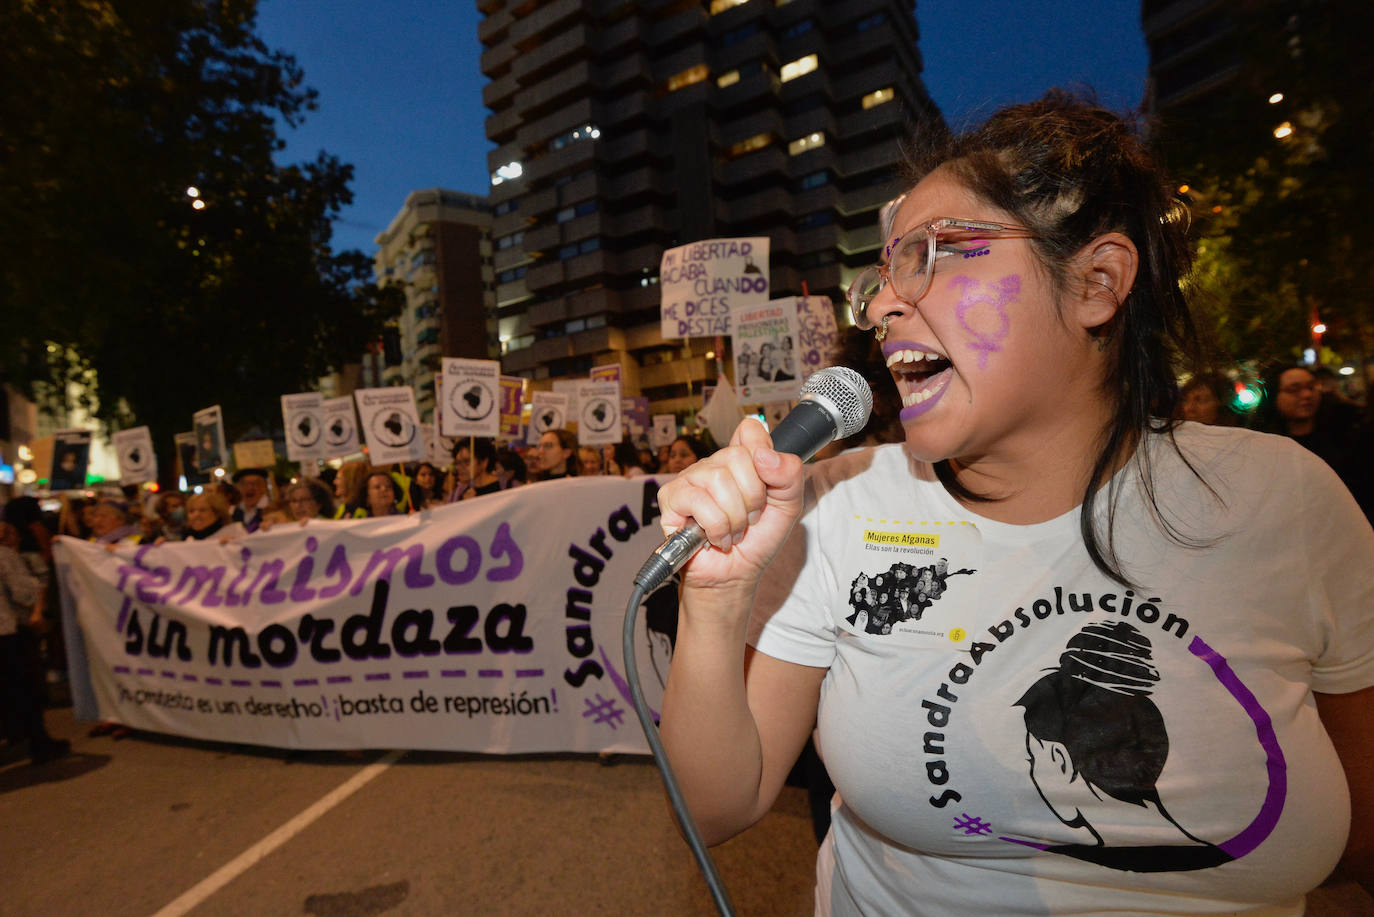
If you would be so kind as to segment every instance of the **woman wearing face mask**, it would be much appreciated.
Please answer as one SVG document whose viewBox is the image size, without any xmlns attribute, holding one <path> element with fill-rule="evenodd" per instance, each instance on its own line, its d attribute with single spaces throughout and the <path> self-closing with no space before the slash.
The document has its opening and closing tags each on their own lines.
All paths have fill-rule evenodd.
<svg viewBox="0 0 1374 917">
<path fill-rule="evenodd" d="M 877 265 L 858 274 L 848 295 L 856 327 L 873 329 L 902 402 L 903 443 L 852 451 L 809 467 L 773 450 L 766 430 L 746 419 L 728 447 L 684 470 L 658 494 L 665 531 L 695 518 L 710 542 L 683 567 L 676 646 L 662 707 L 662 738 L 694 817 L 711 844 L 737 834 L 768 812 L 813 727 L 839 803 L 816 866 L 818 914 L 1245 914 L 1292 917 L 1339 860 L 1369 890 L 1374 883 L 1374 533 L 1347 490 L 1324 463 L 1286 438 L 1173 421 L 1182 358 L 1200 366 L 1198 341 L 1182 286 L 1191 257 L 1175 187 L 1128 124 L 1097 106 L 1054 92 L 1041 101 L 1007 108 L 970 133 L 916 149 L 907 194 L 892 211 Z M 917 583 L 916 593 L 877 601 L 861 631 L 852 588 L 859 576 Z"/>
<path fill-rule="evenodd" d="M 160 493 L 155 503 L 155 515 L 162 521 L 160 535 L 164 541 L 180 541 L 186 537 L 187 525 L 186 496 L 181 491 L 168 491 Z"/>
</svg>

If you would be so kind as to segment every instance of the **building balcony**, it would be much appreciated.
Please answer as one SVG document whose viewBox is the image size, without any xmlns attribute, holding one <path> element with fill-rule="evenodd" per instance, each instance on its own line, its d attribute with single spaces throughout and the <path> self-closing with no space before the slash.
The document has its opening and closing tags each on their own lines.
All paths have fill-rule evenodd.
<svg viewBox="0 0 1374 917">
<path fill-rule="evenodd" d="M 488 172 L 494 173 L 499 168 L 510 162 L 515 161 L 523 163 L 525 159 L 525 151 L 515 142 L 508 142 L 488 152 L 487 157 Z M 493 189 L 491 196 L 493 202 L 514 196 L 518 193 L 512 183 L 506 183 L 505 187 L 510 187 L 509 191 Z"/>
<path fill-rule="evenodd" d="M 877 209 L 900 194 L 903 189 L 901 177 L 894 172 L 891 180 L 880 184 L 873 184 L 844 193 L 840 207 L 841 211 L 847 215 L 871 210 L 876 224 Z"/>
<path fill-rule="evenodd" d="M 749 223 L 771 219 L 790 221 L 793 213 L 790 193 L 783 189 L 774 187 L 736 199 L 724 205 L 722 209 L 726 222 L 734 224 Z"/>
<path fill-rule="evenodd" d="M 596 84 L 608 93 L 639 83 L 652 85 L 651 67 L 648 60 L 640 51 L 626 51 L 624 56 L 607 63 L 601 63 L 597 73 Z M 636 21 L 632 18 L 623 21 L 620 25 L 636 25 Z M 607 52 L 603 51 L 602 61 L 608 60 L 605 56 Z"/>
<path fill-rule="evenodd" d="M 572 143 L 560 150 L 546 154 L 525 165 L 525 172 L 531 181 L 535 181 L 591 168 L 595 161 L 598 140 L 581 140 Z"/>
<path fill-rule="evenodd" d="M 479 61 L 481 72 L 491 78 L 504 74 L 515 56 L 515 47 L 509 43 L 502 43 L 482 51 Z"/>
<path fill-rule="evenodd" d="M 559 336 L 559 337 L 540 339 L 535 341 L 529 349 L 533 358 L 536 363 L 547 363 L 573 356 L 572 344 L 569 336 Z"/>
<path fill-rule="evenodd" d="M 483 103 L 489 108 L 495 110 L 513 97 L 518 85 L 513 75 L 507 74 L 488 82 L 482 91 Z"/>
<path fill-rule="evenodd" d="M 678 359 L 671 362 L 647 365 L 640 368 L 640 389 L 659 388 L 674 385 L 685 385 L 690 381 L 697 381 L 708 378 L 708 368 L 710 373 L 709 378 L 714 378 L 714 361 L 707 361 L 704 357 L 696 356 L 684 359 Z M 661 336 L 656 343 L 663 343 Z"/>
<path fill-rule="evenodd" d="M 511 66 L 512 73 L 522 85 L 529 85 L 548 77 L 569 66 L 574 61 L 590 54 L 589 47 L 591 32 L 586 25 L 578 24 L 549 39 L 534 49 L 515 58 Z"/>
<path fill-rule="evenodd" d="M 657 233 L 663 231 L 667 225 L 663 210 L 655 205 L 647 205 L 617 215 L 609 220 L 606 231 L 618 238 L 623 238 L 648 233 Z"/>
<path fill-rule="evenodd" d="M 764 176 L 775 175 L 785 177 L 789 175 L 790 167 L 789 157 L 785 148 L 779 143 L 775 143 L 770 146 L 731 160 L 719 163 L 716 168 L 717 180 L 721 185 L 731 188 L 750 187 L 754 185 Z"/>
<path fill-rule="evenodd" d="M 596 121 L 592 99 L 583 97 L 543 118 L 523 124 L 518 131 L 517 141 L 522 148 L 529 149 L 565 134 L 572 130 Z M 583 143 L 594 141 L 575 141 L 564 149 Z"/>
<path fill-rule="evenodd" d="M 821 250 L 838 248 L 842 233 L 841 227 L 833 223 L 805 230 L 796 230 L 795 235 L 795 243 L 792 250 L 798 254 L 806 254 Z"/>
<path fill-rule="evenodd" d="M 497 251 L 493 257 L 494 274 L 514 268 L 529 260 L 524 247 L 518 245 Z"/>
<path fill-rule="evenodd" d="M 531 40 L 553 34 L 557 30 L 567 30 L 575 19 L 581 19 L 584 6 L 582 0 L 555 0 L 555 2 L 543 4 L 527 15 L 516 20 L 510 27 L 510 42 L 526 49 L 526 53 L 538 54 L 541 46 L 529 47 Z"/>
<path fill-rule="evenodd" d="M 520 374 L 530 372 L 538 365 L 533 346 L 507 352 L 501 358 L 502 373 L 507 374 Z"/>
<path fill-rule="evenodd" d="M 905 114 L 895 100 L 868 109 L 854 112 L 841 118 L 837 130 L 837 135 L 846 138 L 857 138 L 867 133 L 883 131 L 890 132 L 894 130 L 901 131 L 905 120 Z"/>
<path fill-rule="evenodd" d="M 764 71 L 740 78 L 737 82 L 723 88 L 717 86 L 713 98 L 715 107 L 719 110 L 745 111 L 758 110 L 752 106 L 765 105 L 772 105 L 781 85 L 778 76 L 770 71 Z M 712 80 L 713 86 L 716 77 L 721 73 L 713 73 Z M 721 72 L 728 72 L 729 67 Z"/>
<path fill-rule="evenodd" d="M 499 9 L 484 17 L 478 28 L 478 38 L 483 45 L 490 46 L 503 39 L 506 31 L 510 26 L 513 18 L 509 8 Z"/>
<path fill-rule="evenodd" d="M 847 254 L 853 254 L 870 251 L 877 252 L 885 241 L 882 237 L 880 228 L 877 224 L 877 215 L 875 211 L 873 223 L 851 229 L 845 232 L 839 244 L 840 249 Z"/>
<path fill-rule="evenodd" d="M 592 356 L 610 351 L 624 350 L 624 334 L 619 328 L 602 327 L 573 333 L 569 336 L 573 356 Z"/>
<path fill-rule="evenodd" d="M 498 308 L 506 308 L 529 299 L 530 294 L 525 277 L 511 282 L 498 284 L 496 288 L 496 302 Z"/>
<path fill-rule="evenodd" d="M 540 302 L 531 304 L 526 314 L 527 320 L 532 327 L 538 328 L 555 324 L 561 327 L 568 317 L 568 310 L 566 302 L 561 298 L 550 301 Z"/>
<path fill-rule="evenodd" d="M 604 288 L 580 291 L 564 298 L 567 305 L 568 318 L 578 318 L 606 313 L 616 313 L 620 311 L 620 293 Z"/>
<path fill-rule="evenodd" d="M 677 15 L 654 24 L 649 34 L 649 44 L 656 48 L 675 44 L 686 39 L 695 32 L 700 32 L 704 40 L 706 27 L 710 17 L 706 9 L 702 7 L 692 6 Z"/>
<path fill-rule="evenodd" d="M 626 173 L 620 173 L 613 176 L 607 182 L 604 195 L 605 199 L 618 202 L 623 202 L 642 196 L 663 194 L 658 171 L 650 167 L 642 167 Z"/>
<path fill-rule="evenodd" d="M 893 137 L 873 146 L 847 153 L 840 158 L 840 172 L 848 176 L 856 175 L 881 169 L 893 171 L 902 158 L 898 138 Z"/>
<path fill-rule="evenodd" d="M 519 141 L 516 132 L 522 122 L 521 113 L 513 107 L 490 115 L 485 122 L 485 134 L 488 139 L 499 145 Z"/>
<path fill-rule="evenodd" d="M 773 36 L 766 28 L 746 38 L 721 47 L 718 42 L 711 57 L 713 62 L 712 77 L 739 67 L 751 61 L 760 60 L 769 61 L 779 59 Z"/>
<path fill-rule="evenodd" d="M 578 61 L 559 73 L 534 85 L 522 88 L 514 106 L 526 117 L 539 117 L 565 101 L 582 98 L 594 86 L 592 64 L 588 61 Z"/>
</svg>

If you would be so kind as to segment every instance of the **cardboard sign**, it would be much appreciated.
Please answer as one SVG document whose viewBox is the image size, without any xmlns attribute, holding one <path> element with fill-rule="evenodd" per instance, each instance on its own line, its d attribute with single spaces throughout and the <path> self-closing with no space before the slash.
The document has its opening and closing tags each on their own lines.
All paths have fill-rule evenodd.
<svg viewBox="0 0 1374 917">
<path fill-rule="evenodd" d="M 582 382 L 578 388 L 578 442 L 589 445 L 618 443 L 625 437 L 622 429 L 620 383 L 616 382 Z"/>
<path fill-rule="evenodd" d="M 793 399 L 800 394 L 799 361 L 797 355 L 795 299 L 783 299 L 756 306 L 740 308 L 734 311 L 733 349 L 735 368 L 735 384 L 741 403 L 754 404 Z"/>
<path fill-rule="evenodd" d="M 450 358 L 444 358 L 442 362 L 442 380 L 438 408 L 440 432 L 447 436 L 481 436 L 494 437 L 498 434 L 500 426 L 499 395 L 500 389 L 500 361 Z"/>
<path fill-rule="evenodd" d="M 156 480 L 158 467 L 157 460 L 149 427 L 142 426 L 115 432 L 112 438 L 120 470 L 120 480 L 122 484 L 137 484 Z"/>
<path fill-rule="evenodd" d="M 321 407 L 324 426 L 324 446 L 326 458 L 341 458 L 361 452 L 361 445 L 355 413 L 353 397 L 345 396 L 323 400 Z"/>
<path fill-rule="evenodd" d="M 530 422 L 527 433 L 527 442 L 532 445 L 537 444 L 543 433 L 552 430 L 566 428 L 568 421 L 568 396 L 557 392 L 537 391 L 533 393 Z"/>
<path fill-rule="evenodd" d="M 221 406 L 216 405 L 193 413 L 193 428 L 197 449 L 195 463 L 196 471 L 208 472 L 227 463 Z"/>
<path fill-rule="evenodd" d="M 325 425 L 323 411 L 323 396 L 317 392 L 282 395 L 281 400 L 287 457 L 290 461 L 305 462 L 322 460 L 329 457 L 325 442 Z"/>
<path fill-rule="evenodd" d="M 652 416 L 652 424 L 649 435 L 649 443 L 652 448 L 656 449 L 666 446 L 670 446 L 677 437 L 676 415 L 672 414 L 657 414 Z"/>
<path fill-rule="evenodd" d="M 686 338 L 731 334 L 732 312 L 740 307 L 767 304 L 769 293 L 769 239 L 764 237 L 715 239 L 692 243 L 665 251 L 660 261 L 661 331 L 663 338 Z"/>
<path fill-rule="evenodd" d="M 500 376 L 500 424 L 497 436 L 510 440 L 519 440 L 521 432 L 521 420 L 524 407 L 524 379 L 520 377 Z"/>
<path fill-rule="evenodd" d="M 273 441 L 269 440 L 252 440 L 233 444 L 234 463 L 237 469 L 252 468 L 270 469 L 276 464 L 276 458 Z"/>
<path fill-rule="evenodd" d="M 378 465 L 426 460 L 426 450 L 412 388 L 408 385 L 374 389 L 361 389 L 354 392 L 361 425 L 372 465 Z"/>
<path fill-rule="evenodd" d="M 85 489 L 90 455 L 92 434 L 89 430 L 72 429 L 57 431 L 54 435 L 51 470 L 49 477 L 49 489 L 53 491 Z"/>
</svg>

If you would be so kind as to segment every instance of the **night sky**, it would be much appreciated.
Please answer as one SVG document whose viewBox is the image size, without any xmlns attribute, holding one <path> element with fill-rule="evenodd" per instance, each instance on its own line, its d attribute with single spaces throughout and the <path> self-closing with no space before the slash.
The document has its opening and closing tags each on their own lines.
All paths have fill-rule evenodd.
<svg viewBox="0 0 1374 917">
<path fill-rule="evenodd" d="M 489 191 L 482 93 L 486 80 L 480 72 L 477 27 L 480 17 L 472 0 L 394 0 L 373 4 L 336 0 L 263 0 L 260 7 L 260 33 L 269 46 L 296 55 L 309 85 L 320 91 L 320 107 L 298 130 L 282 132 L 288 145 L 279 161 L 309 160 L 322 149 L 355 166 L 354 203 L 335 224 L 335 249 L 376 250 L 372 239 L 390 223 L 411 190 L 440 187 L 480 194 Z M 953 127 L 974 123 L 1004 103 L 1034 98 L 1051 86 L 1089 85 L 1106 106 L 1123 111 L 1140 106 L 1148 63 L 1136 0 L 986 0 L 976 3 L 927 0 L 917 6 L 926 87 Z"/>
</svg>

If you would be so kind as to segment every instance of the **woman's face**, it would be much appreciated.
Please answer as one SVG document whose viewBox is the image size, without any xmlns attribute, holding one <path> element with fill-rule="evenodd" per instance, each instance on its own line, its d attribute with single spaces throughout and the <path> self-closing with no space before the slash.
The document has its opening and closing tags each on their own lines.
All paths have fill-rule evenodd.
<svg viewBox="0 0 1374 917">
<path fill-rule="evenodd" d="M 1293 368 L 1283 372 L 1278 381 L 1278 390 L 1275 403 L 1278 413 L 1287 421 L 1308 421 L 1314 417 L 1320 404 L 1320 389 L 1313 373 L 1301 368 Z"/>
<path fill-rule="evenodd" d="M 369 508 L 374 515 L 389 515 L 395 511 L 393 486 L 389 476 L 381 474 L 374 474 L 368 478 L 366 493 Z"/>
<path fill-rule="evenodd" d="M 425 491 L 429 491 L 435 486 L 435 476 L 433 470 L 427 465 L 422 465 L 416 470 L 415 480 L 416 484 Z"/>
<path fill-rule="evenodd" d="M 1199 384 L 1190 389 L 1184 397 L 1181 406 L 1181 413 L 1184 420 L 1207 424 L 1214 424 L 1218 421 L 1221 403 L 1208 385 Z"/>
<path fill-rule="evenodd" d="M 674 474 L 679 473 L 697 461 L 697 457 L 690 447 L 683 440 L 679 440 L 670 445 L 668 456 L 666 473 Z"/>
<path fill-rule="evenodd" d="M 338 499 L 342 500 L 347 498 L 345 477 L 341 470 L 335 477 L 333 485 L 334 491 L 334 496 Z"/>
<path fill-rule="evenodd" d="M 904 402 L 900 415 L 909 451 L 920 460 L 935 461 L 952 457 L 991 461 L 1044 449 L 1048 438 L 1064 431 L 1066 418 L 1096 416 L 1101 371 L 1086 356 L 1086 340 L 1076 340 L 1054 309 L 1055 294 L 1027 239 L 998 237 L 943 246 L 937 253 L 931 285 L 915 305 L 902 303 L 888 283 L 870 305 L 869 316 L 881 323 L 882 316 L 890 315 L 883 352 Z M 1019 222 L 972 195 L 943 168 L 926 177 L 907 196 L 894 219 L 894 238 L 919 229 L 925 223 L 942 216 L 1013 224 Z"/>
<path fill-rule="evenodd" d="M 194 496 L 187 503 L 187 523 L 193 531 L 201 532 L 215 524 L 217 518 L 215 512 L 208 499 L 198 496 Z"/>
<path fill-rule="evenodd" d="M 292 519 L 299 521 L 316 518 L 320 511 L 320 507 L 318 503 L 313 497 L 309 488 L 305 486 L 295 486 L 288 492 L 288 506 Z"/>
<path fill-rule="evenodd" d="M 552 432 L 546 432 L 541 437 L 539 443 L 540 464 L 544 471 L 551 474 L 567 473 L 567 462 L 571 454 L 571 450 L 563 448 L 558 436 Z"/>
<path fill-rule="evenodd" d="M 467 484 L 471 477 L 471 456 L 470 451 L 466 446 L 455 451 L 454 458 L 453 471 L 456 481 L 461 484 Z"/>
<path fill-rule="evenodd" d="M 602 468 L 601 457 L 595 449 L 588 447 L 581 447 L 579 451 L 579 474 L 585 476 L 596 476 L 601 474 Z"/>
</svg>

